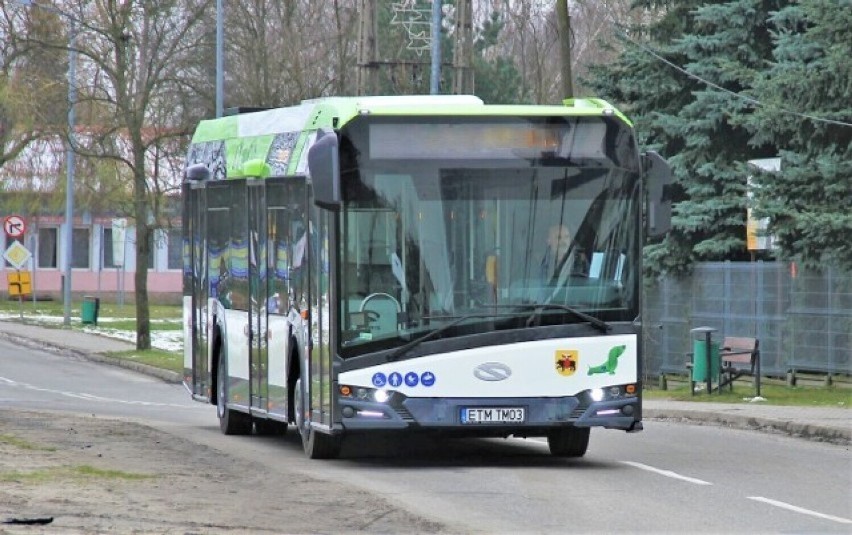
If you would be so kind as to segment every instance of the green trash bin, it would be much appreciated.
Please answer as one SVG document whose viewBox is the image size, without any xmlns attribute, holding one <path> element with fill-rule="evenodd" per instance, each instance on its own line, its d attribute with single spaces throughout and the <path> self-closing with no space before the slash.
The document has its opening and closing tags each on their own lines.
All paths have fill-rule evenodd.
<svg viewBox="0 0 852 535">
<path fill-rule="evenodd" d="M 707 344 L 706 340 L 693 339 L 692 370 L 692 379 L 696 382 L 703 382 L 707 381 L 707 361 L 706 348 Z M 720 362 L 719 353 L 719 343 L 711 340 L 710 347 L 711 353 L 710 357 L 711 369 L 711 378 L 715 379 L 719 377 Z"/>
<path fill-rule="evenodd" d="M 99 309 L 99 298 L 88 296 L 84 296 L 81 309 L 81 320 L 82 324 L 92 324 L 97 325 Z"/>
</svg>

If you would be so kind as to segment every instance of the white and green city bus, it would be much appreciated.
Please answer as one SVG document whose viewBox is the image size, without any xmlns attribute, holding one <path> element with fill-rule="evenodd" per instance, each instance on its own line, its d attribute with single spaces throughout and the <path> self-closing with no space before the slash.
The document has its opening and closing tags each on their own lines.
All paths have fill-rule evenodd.
<svg viewBox="0 0 852 535">
<path fill-rule="evenodd" d="M 472 96 L 326 97 L 288 108 L 243 111 L 200 123 L 189 148 L 184 189 L 185 265 L 184 269 L 185 383 L 194 399 L 217 405 L 221 430 L 227 434 L 281 434 L 293 423 L 310 458 L 336 457 L 346 436 L 397 432 L 489 437 L 546 437 L 553 455 L 579 457 L 586 453 L 591 426 L 633 432 L 642 429 L 640 315 L 641 251 L 644 234 L 665 232 L 670 214 L 661 192 L 670 175 L 668 165 L 655 153 L 640 154 L 630 120 L 606 102 L 596 99 L 568 100 L 561 106 L 486 105 Z M 558 262 L 548 257 L 554 228 L 563 230 Z"/>
</svg>

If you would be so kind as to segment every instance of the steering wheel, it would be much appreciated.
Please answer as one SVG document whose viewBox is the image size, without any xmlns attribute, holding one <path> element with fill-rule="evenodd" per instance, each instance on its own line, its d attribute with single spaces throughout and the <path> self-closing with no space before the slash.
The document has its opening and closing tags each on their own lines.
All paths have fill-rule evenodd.
<svg viewBox="0 0 852 535">
<path fill-rule="evenodd" d="M 363 299 L 358 310 L 365 313 L 370 322 L 376 322 L 381 317 L 380 313 L 374 310 L 366 308 L 369 302 L 374 299 L 384 299 L 389 300 L 393 303 L 397 313 L 401 312 L 401 306 L 398 300 L 393 296 L 387 293 L 381 292 L 377 292 L 369 295 Z"/>
</svg>

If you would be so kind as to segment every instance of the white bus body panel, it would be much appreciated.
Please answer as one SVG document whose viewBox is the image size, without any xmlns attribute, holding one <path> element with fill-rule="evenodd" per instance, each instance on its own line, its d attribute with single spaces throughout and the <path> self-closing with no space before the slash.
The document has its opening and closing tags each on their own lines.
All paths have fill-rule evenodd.
<svg viewBox="0 0 852 535">
<path fill-rule="evenodd" d="M 410 398 L 449 397 L 453 398 L 476 397 L 552 397 L 571 396 L 588 389 L 638 382 L 637 335 L 621 335 L 545 340 L 484 347 L 464 350 L 389 363 L 364 369 L 344 372 L 339 375 L 339 384 L 397 391 Z M 478 366 L 496 362 L 508 368 L 509 375 L 501 380 L 480 379 L 475 374 Z"/>
</svg>

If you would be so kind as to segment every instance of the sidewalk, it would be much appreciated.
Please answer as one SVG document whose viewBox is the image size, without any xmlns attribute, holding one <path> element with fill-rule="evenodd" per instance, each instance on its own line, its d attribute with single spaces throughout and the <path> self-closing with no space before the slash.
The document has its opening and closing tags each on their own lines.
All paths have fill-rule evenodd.
<svg viewBox="0 0 852 535">
<path fill-rule="evenodd" d="M 48 327 L 24 323 L 14 320 L 0 320 L 0 340 L 7 340 L 13 343 L 66 355 L 123 367 L 171 382 L 179 382 L 183 379 L 178 373 L 127 360 L 122 360 L 106 356 L 107 353 L 133 350 L 136 344 L 114 338 L 69 329 Z"/>
<path fill-rule="evenodd" d="M 848 446 L 852 441 L 852 409 L 825 407 L 779 406 L 754 403 L 743 404 L 646 399 L 643 403 L 644 417 L 648 419 L 660 419 L 722 425 L 736 428 L 778 432 L 807 439 L 831 442 Z M 19 344 L 86 359 L 122 366 L 172 382 L 181 382 L 180 374 L 133 362 L 103 356 L 109 352 L 132 350 L 135 344 L 98 335 L 65 329 L 45 327 L 21 323 L 13 320 L 0 320 L 0 340 L 8 340 Z"/>
</svg>

